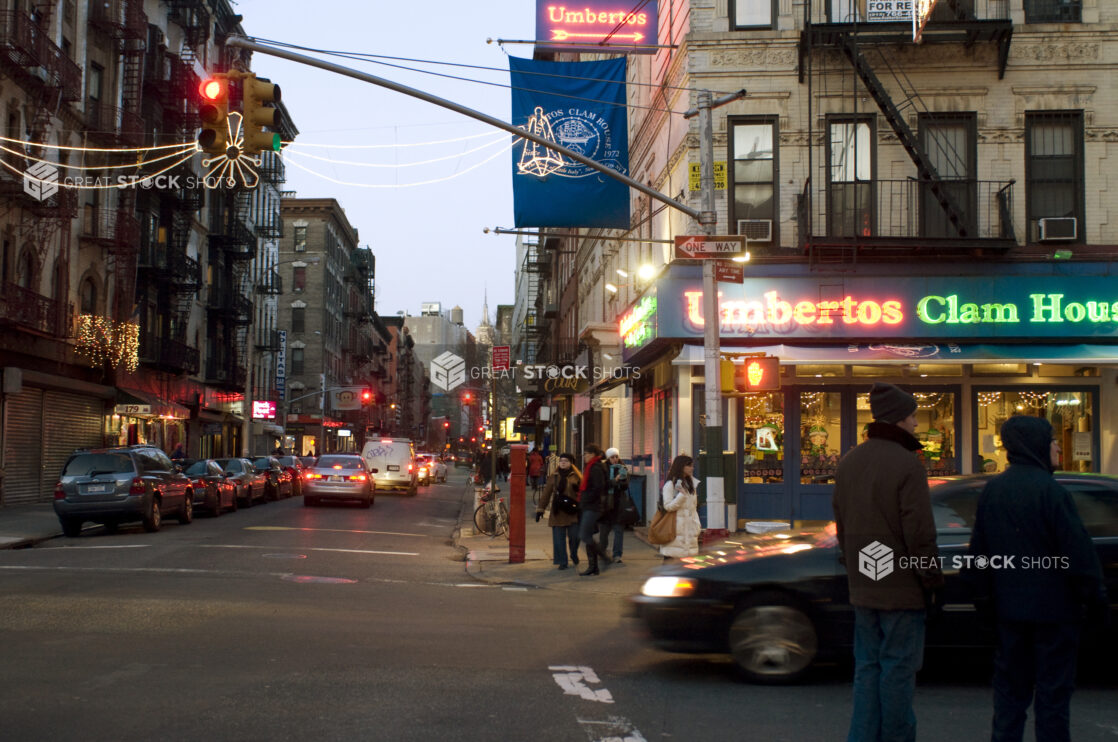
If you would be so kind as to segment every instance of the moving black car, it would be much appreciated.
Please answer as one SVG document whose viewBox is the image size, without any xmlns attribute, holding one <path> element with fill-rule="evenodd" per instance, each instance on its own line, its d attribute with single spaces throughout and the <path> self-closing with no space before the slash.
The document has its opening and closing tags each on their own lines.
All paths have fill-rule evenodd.
<svg viewBox="0 0 1118 742">
<path fill-rule="evenodd" d="M 803 676 L 817 659 L 849 657 L 852 651 L 854 615 L 848 600 L 846 572 L 840 562 L 833 523 L 822 528 L 774 533 L 728 541 L 663 569 L 645 582 L 640 595 L 631 597 L 631 609 L 650 641 L 658 648 L 679 652 L 728 652 L 748 680 L 771 683 L 791 682 Z M 979 622 L 971 597 L 959 577 L 977 507 L 978 498 L 989 476 L 977 475 L 928 480 L 946 584 L 941 609 L 926 626 L 927 648 L 977 648 L 991 645 L 993 633 Z M 1059 472 L 1055 479 L 1072 493 L 1082 519 L 1098 550 L 1112 606 L 1118 598 L 1118 477 Z M 1093 624 L 1088 626 L 1081 645 L 1093 654 L 1118 653 L 1118 634 Z"/>
</svg>

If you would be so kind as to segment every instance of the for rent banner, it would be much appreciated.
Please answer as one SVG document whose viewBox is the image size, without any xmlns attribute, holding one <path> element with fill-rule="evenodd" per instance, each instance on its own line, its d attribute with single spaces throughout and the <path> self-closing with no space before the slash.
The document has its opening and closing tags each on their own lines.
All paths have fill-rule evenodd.
<svg viewBox="0 0 1118 742">
<path fill-rule="evenodd" d="M 622 174 L 629 174 L 625 80 L 627 63 L 624 58 L 591 62 L 552 62 L 510 58 L 513 125 L 577 152 Z M 630 228 L 628 186 L 590 167 L 574 161 L 533 141 L 522 140 L 513 147 L 513 181 L 515 226 L 520 227 L 571 227 Z"/>
</svg>

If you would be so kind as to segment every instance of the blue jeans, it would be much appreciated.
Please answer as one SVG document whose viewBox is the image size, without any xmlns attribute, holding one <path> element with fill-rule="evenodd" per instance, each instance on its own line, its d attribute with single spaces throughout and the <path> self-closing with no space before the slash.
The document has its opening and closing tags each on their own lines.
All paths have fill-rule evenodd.
<svg viewBox="0 0 1118 742">
<path fill-rule="evenodd" d="M 568 545 L 571 560 L 577 560 L 577 551 L 579 544 L 578 528 L 577 524 L 571 524 L 567 526 L 553 526 L 553 564 L 561 566 L 568 566 Z"/>
<path fill-rule="evenodd" d="M 623 555 L 623 543 L 625 526 L 615 523 L 608 529 L 601 532 L 603 541 L 602 545 L 603 549 L 608 549 L 610 542 L 610 535 L 612 532 L 612 557 L 614 560 L 621 559 Z"/>
<path fill-rule="evenodd" d="M 916 720 L 913 708 L 916 674 L 922 665 L 925 633 L 925 610 L 876 610 L 856 606 L 854 646 L 855 663 L 853 712 L 847 742 L 914 742 L 916 738 Z"/>
</svg>

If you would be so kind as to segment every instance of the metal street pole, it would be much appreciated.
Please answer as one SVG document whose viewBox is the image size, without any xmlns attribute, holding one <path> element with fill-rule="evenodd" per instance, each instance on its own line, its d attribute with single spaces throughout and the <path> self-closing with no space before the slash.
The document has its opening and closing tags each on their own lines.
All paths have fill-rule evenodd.
<svg viewBox="0 0 1118 742">
<path fill-rule="evenodd" d="M 707 524 L 708 530 L 723 533 L 727 530 L 725 500 L 725 489 L 722 454 L 723 448 L 720 377 L 720 321 L 718 297 L 713 260 L 703 260 L 704 350 L 705 401 L 706 424 L 705 429 Z M 713 134 L 712 119 L 712 94 L 705 90 L 698 93 L 700 141 L 701 213 L 700 224 L 705 235 L 716 235 L 717 217 L 715 198 Z"/>
<path fill-rule="evenodd" d="M 231 36 L 226 39 L 226 46 L 237 47 L 285 59 L 357 79 L 417 98 L 483 122 L 534 142 L 587 166 L 607 176 L 625 183 L 631 187 L 696 219 L 700 217 L 699 212 L 641 183 L 573 150 L 488 115 L 434 95 L 353 69 L 296 53 L 254 42 L 244 37 Z"/>
</svg>

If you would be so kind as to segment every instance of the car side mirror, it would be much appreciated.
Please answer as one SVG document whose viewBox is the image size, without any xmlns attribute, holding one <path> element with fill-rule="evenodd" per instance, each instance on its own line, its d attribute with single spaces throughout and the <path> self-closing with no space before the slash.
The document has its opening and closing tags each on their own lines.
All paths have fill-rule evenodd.
<svg viewBox="0 0 1118 742">
<path fill-rule="evenodd" d="M 370 471 L 369 472 L 374 474 L 379 472 L 379 469 L 377 468 L 372 468 L 368 470 Z"/>
</svg>

